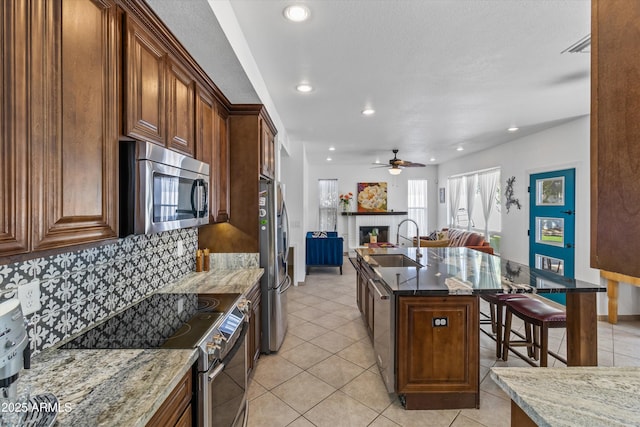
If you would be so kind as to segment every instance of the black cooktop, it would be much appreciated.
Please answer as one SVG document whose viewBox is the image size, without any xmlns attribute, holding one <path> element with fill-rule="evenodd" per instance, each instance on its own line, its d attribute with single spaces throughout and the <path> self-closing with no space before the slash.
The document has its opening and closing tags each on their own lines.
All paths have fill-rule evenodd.
<svg viewBox="0 0 640 427">
<path fill-rule="evenodd" d="M 94 327 L 61 347 L 65 349 L 137 349 L 160 348 L 194 348 L 210 328 L 227 312 L 233 308 L 240 294 L 184 294 L 158 293 L 152 295 Z"/>
</svg>

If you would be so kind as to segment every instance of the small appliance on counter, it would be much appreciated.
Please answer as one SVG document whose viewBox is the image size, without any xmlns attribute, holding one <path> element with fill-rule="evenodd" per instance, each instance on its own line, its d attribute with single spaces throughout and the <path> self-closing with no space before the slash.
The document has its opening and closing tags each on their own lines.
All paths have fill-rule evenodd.
<svg viewBox="0 0 640 427">
<path fill-rule="evenodd" d="M 25 319 L 18 299 L 11 299 L 0 303 L 0 401 L 4 402 L 0 416 L 0 426 L 40 426 L 44 427 L 53 425 L 57 416 L 57 398 L 50 393 L 34 396 L 28 396 L 18 393 L 17 381 L 21 370 L 30 368 L 30 343 L 27 331 L 27 323 Z"/>
</svg>

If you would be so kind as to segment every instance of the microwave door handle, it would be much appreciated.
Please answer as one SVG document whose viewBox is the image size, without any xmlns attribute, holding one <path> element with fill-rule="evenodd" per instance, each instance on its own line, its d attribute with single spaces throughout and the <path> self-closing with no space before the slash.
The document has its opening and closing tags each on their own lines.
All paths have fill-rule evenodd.
<svg viewBox="0 0 640 427">
<path fill-rule="evenodd" d="M 208 187 L 207 183 L 202 179 L 201 178 L 202 186 L 202 195 L 201 200 L 202 198 L 203 203 L 201 211 L 201 215 L 202 217 L 206 216 L 206 215 L 208 211 L 208 193 L 209 195 Z"/>
<path fill-rule="evenodd" d="M 196 188 L 198 185 L 198 180 L 194 180 L 191 187 L 191 199 L 190 197 L 192 213 L 195 218 L 199 217 L 198 216 L 198 210 L 196 205 L 195 204 L 195 194 Z"/>
</svg>

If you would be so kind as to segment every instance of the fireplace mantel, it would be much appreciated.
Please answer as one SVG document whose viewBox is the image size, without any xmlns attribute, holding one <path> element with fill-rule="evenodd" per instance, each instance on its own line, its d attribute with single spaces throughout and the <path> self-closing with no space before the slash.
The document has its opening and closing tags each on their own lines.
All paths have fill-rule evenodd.
<svg viewBox="0 0 640 427">
<path fill-rule="evenodd" d="M 342 212 L 341 214 L 344 216 L 357 216 L 376 215 L 407 215 L 408 213 L 409 212 L 395 211 L 390 211 L 386 212 Z"/>
</svg>

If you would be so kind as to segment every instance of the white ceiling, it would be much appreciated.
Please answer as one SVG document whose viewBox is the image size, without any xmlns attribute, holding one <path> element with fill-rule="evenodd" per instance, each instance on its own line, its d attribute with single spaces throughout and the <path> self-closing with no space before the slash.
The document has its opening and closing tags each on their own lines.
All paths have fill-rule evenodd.
<svg viewBox="0 0 640 427">
<path fill-rule="evenodd" d="M 292 23 L 283 18 L 283 8 L 294 1 L 287 0 L 229 0 L 232 9 L 288 135 L 289 144 L 305 143 L 310 163 L 322 164 L 330 155 L 337 164 L 369 163 L 379 160 L 385 162 L 392 157 L 391 148 L 399 148 L 398 158 L 428 164 L 436 164 L 524 136 L 589 113 L 590 105 L 590 55 L 586 53 L 560 53 L 590 32 L 590 0 L 301 0 L 311 11 L 311 19 L 304 23 Z M 147 0 L 232 102 L 245 103 L 259 101 L 206 1 Z M 294 89 L 299 82 L 308 82 L 316 88 L 311 94 L 300 94 Z M 359 113 L 366 107 L 375 108 L 376 114 L 367 118 Z M 521 129 L 514 135 L 505 130 L 512 125 Z"/>
</svg>

